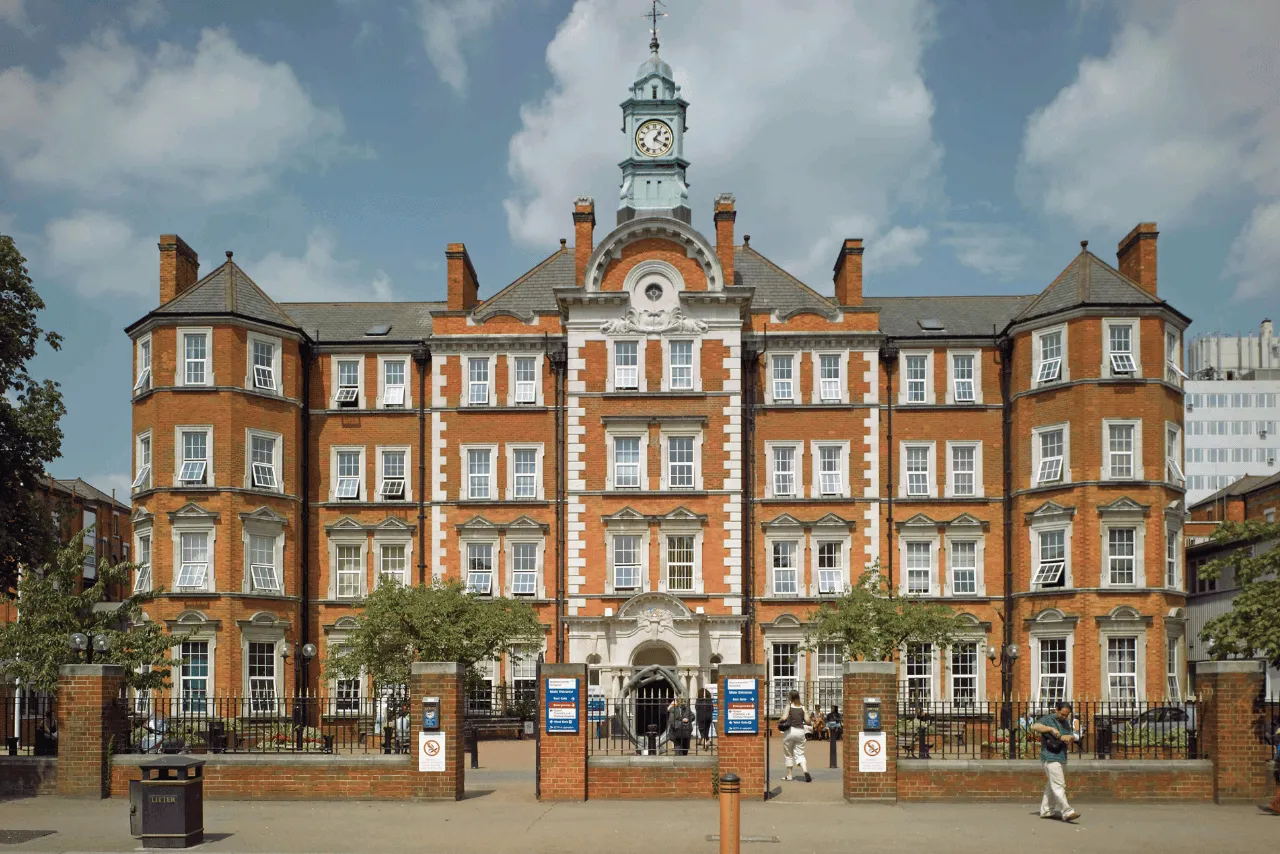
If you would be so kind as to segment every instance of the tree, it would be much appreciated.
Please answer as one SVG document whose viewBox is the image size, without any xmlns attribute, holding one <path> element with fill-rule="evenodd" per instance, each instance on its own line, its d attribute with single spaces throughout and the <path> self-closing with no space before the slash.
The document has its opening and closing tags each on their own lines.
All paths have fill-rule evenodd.
<svg viewBox="0 0 1280 854">
<path fill-rule="evenodd" d="M 958 616 L 947 607 L 902 597 L 890 597 L 888 588 L 877 563 L 872 565 L 843 597 L 821 606 L 809 614 L 806 644 L 810 648 L 823 643 L 839 644 L 847 658 L 874 661 L 891 660 L 901 647 L 908 642 L 929 643 L 939 646 L 951 645 L 961 628 Z"/>
<path fill-rule="evenodd" d="M 60 348 L 61 338 L 56 333 L 43 331 L 36 323 L 36 313 L 46 307 L 28 277 L 24 259 L 9 236 L 0 234 L 0 593 L 11 592 L 22 566 L 38 566 L 51 560 L 58 541 L 49 508 L 36 495 L 34 489 L 43 476 L 45 466 L 60 455 L 62 432 L 58 423 L 66 410 L 57 384 L 49 380 L 36 381 L 26 369 L 42 340 L 55 350 Z"/>
<path fill-rule="evenodd" d="M 165 633 L 156 623 L 142 620 L 142 607 L 155 593 L 131 594 L 118 602 L 108 601 L 111 592 L 128 588 L 137 565 L 126 562 L 111 563 L 105 558 L 99 562 L 95 582 L 80 592 L 84 564 L 91 551 L 76 537 L 71 544 L 57 550 L 56 561 L 39 569 L 24 569 L 18 584 L 19 620 L 0 628 L 0 662 L 9 676 L 48 691 L 57 687 L 60 665 L 82 662 L 81 654 L 70 648 L 69 639 L 76 631 L 90 636 L 105 635 L 108 640 L 107 652 L 94 652 L 93 662 L 124 665 L 130 686 L 140 689 L 167 687 L 172 660 L 170 651 L 182 638 Z"/>
<path fill-rule="evenodd" d="M 1213 534 L 1212 541 L 1229 549 L 1197 571 L 1198 578 L 1217 580 L 1225 569 L 1231 569 L 1240 589 L 1229 612 L 1210 619 L 1199 633 L 1200 640 L 1210 644 L 1209 654 L 1216 659 L 1240 656 L 1265 658 L 1273 668 L 1280 668 L 1280 550 L 1273 546 L 1280 538 L 1280 524 L 1252 520 L 1243 522 L 1223 522 Z"/>
<path fill-rule="evenodd" d="M 355 618 L 357 624 L 338 653 L 328 656 L 327 671 L 332 678 L 357 678 L 366 673 L 379 685 L 408 684 L 411 664 L 416 661 L 460 662 L 467 670 L 469 681 L 475 681 L 477 662 L 492 659 L 515 644 L 538 644 L 545 635 L 532 607 L 527 602 L 498 598 L 479 597 L 467 592 L 462 584 L 455 581 L 410 587 L 394 583 L 382 583 L 365 599 L 363 613 Z"/>
</svg>

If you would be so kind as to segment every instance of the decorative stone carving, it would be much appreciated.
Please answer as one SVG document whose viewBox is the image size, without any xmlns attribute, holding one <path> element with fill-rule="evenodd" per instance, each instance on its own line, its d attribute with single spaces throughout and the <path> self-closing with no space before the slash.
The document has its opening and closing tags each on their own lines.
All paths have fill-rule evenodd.
<svg viewBox="0 0 1280 854">
<path fill-rule="evenodd" d="M 669 311 L 659 310 L 649 310 L 630 308 L 622 317 L 607 321 L 601 325 L 601 332 L 608 335 L 630 334 L 638 332 L 649 333 L 704 334 L 708 328 L 705 322 L 686 316 L 680 306 Z"/>
</svg>

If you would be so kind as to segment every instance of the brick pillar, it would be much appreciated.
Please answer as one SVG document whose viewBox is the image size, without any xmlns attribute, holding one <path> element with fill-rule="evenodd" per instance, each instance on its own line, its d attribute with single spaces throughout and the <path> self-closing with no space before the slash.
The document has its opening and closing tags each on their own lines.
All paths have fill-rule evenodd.
<svg viewBox="0 0 1280 854">
<path fill-rule="evenodd" d="M 1265 689 L 1263 662 L 1232 660 L 1201 662 L 1196 667 L 1196 681 L 1199 698 L 1199 725 L 1200 749 L 1214 764 L 1214 802 L 1267 800 L 1273 795 L 1274 787 L 1270 779 L 1267 751 L 1257 740 L 1257 715 L 1254 705 Z"/>
<path fill-rule="evenodd" d="M 413 769 L 419 779 L 413 790 L 413 798 L 427 800 L 462 800 L 465 790 L 465 749 L 463 728 L 465 713 L 465 670 L 462 665 L 450 662 L 414 662 L 411 667 L 410 688 L 410 747 L 413 757 Z M 445 745 L 446 761 L 444 772 L 418 772 L 419 733 L 422 725 L 422 697 L 438 697 L 440 701 L 440 731 L 446 735 Z"/>
<path fill-rule="evenodd" d="M 540 778 L 539 799 L 545 801 L 585 801 L 587 797 L 587 762 L 589 729 L 587 719 L 586 695 L 587 691 L 587 669 L 585 664 L 562 663 L 556 664 L 544 663 L 541 667 L 541 675 L 538 687 L 539 766 Z M 575 679 L 577 683 L 578 709 L 578 733 L 547 733 L 547 711 L 546 704 L 548 679 Z"/>
<path fill-rule="evenodd" d="M 718 759 L 720 775 L 732 772 L 740 778 L 742 799 L 765 798 L 765 740 L 769 723 L 766 713 L 765 669 L 763 665 L 746 664 L 736 665 L 721 664 L 718 669 L 719 680 L 718 689 L 719 718 L 718 725 Z M 755 679 L 758 700 L 756 734 L 738 734 L 726 733 L 727 716 L 725 704 L 727 679 Z"/>
<path fill-rule="evenodd" d="M 843 795 L 847 801 L 879 801 L 896 802 L 898 798 L 896 761 L 897 665 L 892 662 L 872 662 L 850 661 L 845 664 L 843 696 L 845 709 L 843 772 Z M 881 727 L 886 736 L 886 770 L 882 772 L 863 773 L 859 771 L 860 734 L 863 722 L 864 698 L 878 698 L 881 702 Z"/>
<path fill-rule="evenodd" d="M 59 795 L 100 798 L 110 795 L 110 765 L 113 746 L 122 745 L 127 734 L 124 710 L 119 701 L 125 682 L 125 667 L 118 665 L 61 665 L 58 692 L 58 760 L 57 791 Z"/>
</svg>

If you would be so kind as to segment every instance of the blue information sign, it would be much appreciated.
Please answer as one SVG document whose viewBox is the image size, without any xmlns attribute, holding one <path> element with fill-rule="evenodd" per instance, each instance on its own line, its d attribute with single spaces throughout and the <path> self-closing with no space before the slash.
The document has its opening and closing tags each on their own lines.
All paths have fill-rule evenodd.
<svg viewBox="0 0 1280 854">
<path fill-rule="evenodd" d="M 576 734 L 579 730 L 578 695 L 578 681 L 573 678 L 547 678 L 546 683 L 545 706 L 546 733 L 565 733 Z"/>
<path fill-rule="evenodd" d="M 605 710 L 606 700 L 602 686 L 588 686 L 588 721 L 594 723 L 605 721 Z"/>
<path fill-rule="evenodd" d="M 725 712 L 724 733 L 729 734 L 758 734 L 758 721 L 759 701 L 757 680 L 753 678 L 737 679 L 725 679 L 725 693 L 724 702 Z"/>
</svg>

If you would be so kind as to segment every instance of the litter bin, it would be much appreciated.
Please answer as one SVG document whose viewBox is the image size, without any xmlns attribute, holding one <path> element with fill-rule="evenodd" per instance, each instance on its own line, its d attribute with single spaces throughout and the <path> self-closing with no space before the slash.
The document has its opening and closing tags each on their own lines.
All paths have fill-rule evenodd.
<svg viewBox="0 0 1280 854">
<path fill-rule="evenodd" d="M 163 755 L 140 765 L 142 780 L 130 784 L 131 820 L 131 834 L 142 838 L 144 848 L 184 848 L 199 844 L 203 841 L 203 760 L 181 755 Z"/>
</svg>

